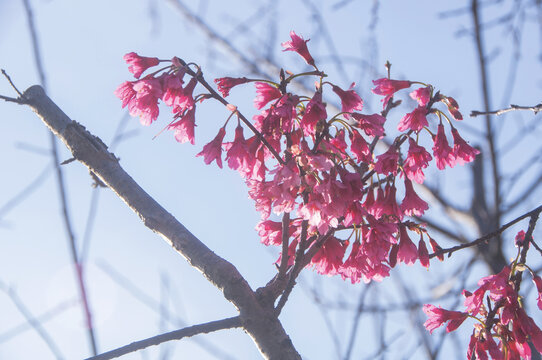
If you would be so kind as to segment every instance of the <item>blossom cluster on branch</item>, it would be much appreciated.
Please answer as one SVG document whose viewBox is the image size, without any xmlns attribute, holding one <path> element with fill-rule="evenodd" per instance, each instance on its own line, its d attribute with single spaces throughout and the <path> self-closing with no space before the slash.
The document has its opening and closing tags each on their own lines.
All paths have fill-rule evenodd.
<svg viewBox="0 0 542 360">
<path fill-rule="evenodd" d="M 450 332 L 456 330 L 468 317 L 476 320 L 467 353 L 467 359 L 488 359 L 488 354 L 495 360 L 531 359 L 530 341 L 538 352 L 542 352 L 542 331 L 526 313 L 519 292 L 521 281 L 521 273 L 528 270 L 531 274 L 538 293 L 537 302 L 538 307 L 542 310 L 542 279 L 526 266 L 521 260 L 521 249 L 529 246 L 529 242 L 525 240 L 525 232 L 521 231 L 516 237 L 516 244 L 518 248 L 517 256 L 510 266 L 506 266 L 500 273 L 482 278 L 478 283 L 479 288 L 472 293 L 466 290 L 463 291 L 465 312 L 452 311 L 429 305 L 424 305 L 423 309 L 429 318 L 424 325 L 431 332 L 447 322 L 446 331 Z"/>
<path fill-rule="evenodd" d="M 173 131 L 177 141 L 195 143 L 196 108 L 199 103 L 213 99 L 222 102 L 229 112 L 215 138 L 206 144 L 199 154 L 207 165 L 215 162 L 222 169 L 223 159 L 231 169 L 238 171 L 248 187 L 248 193 L 262 217 L 256 228 L 263 244 L 281 247 L 279 273 L 296 277 L 294 268 L 313 267 L 319 274 L 338 275 L 354 283 L 383 279 L 397 263 L 413 264 L 418 260 L 422 266 L 429 267 L 429 245 L 442 261 L 441 248 L 422 225 L 411 218 L 423 215 L 429 206 L 415 191 L 413 183 L 423 184 L 426 171 L 433 159 L 438 170 L 473 161 L 478 152 L 461 137 L 453 123 L 462 119 L 457 102 L 451 97 L 443 95 L 431 85 L 422 82 L 384 78 L 374 80 L 373 93 L 382 97 L 382 112 L 364 113 L 364 103 L 354 86 L 346 89 L 326 80 L 327 75 L 318 68 L 307 47 L 307 41 L 291 31 L 291 40 L 282 44 L 284 51 L 294 51 L 312 68 L 302 73 L 281 72 L 277 80 L 226 77 L 215 79 L 217 91 L 205 80 L 199 67 L 175 57 L 171 60 L 161 60 L 131 53 L 124 56 L 136 80 L 122 83 L 115 92 L 133 116 L 139 116 L 145 126 L 157 120 L 160 101 L 173 109 L 173 119 L 165 128 Z M 474 294 L 464 290 L 466 312 L 452 311 L 425 304 L 424 309 L 429 318 L 425 325 L 431 332 L 448 321 L 447 331 L 455 331 L 468 317 L 477 319 L 468 349 L 468 358 L 487 359 L 489 355 L 495 359 L 530 358 L 529 340 L 539 352 L 542 348 L 542 332 L 525 312 L 519 294 L 520 274 L 528 267 L 518 258 L 500 273 L 483 278 Z M 405 111 L 396 127 L 399 133 L 385 151 L 378 153 L 376 149 L 384 136 L 389 114 L 402 103 L 393 100 L 394 94 L 407 89 L 416 106 Z M 234 87 L 253 82 L 256 92 L 254 106 L 259 112 L 250 120 L 234 105 L 225 101 Z M 314 92 L 308 96 L 292 92 L 288 85 L 300 76 L 315 79 Z M 341 103 L 341 112 L 329 114 L 323 92 Z M 539 292 L 538 305 L 542 310 L 542 280 L 533 273 L 533 280 Z M 166 65 L 141 78 L 144 72 L 162 63 Z M 516 242 L 521 250 L 530 242 L 523 241 L 519 234 Z M 204 88 L 201 93 L 194 95 L 197 84 Z M 432 143 L 432 148 L 426 148 L 423 143 Z M 245 137 L 247 128 L 252 134 Z M 417 244 L 411 239 L 417 237 Z"/>
</svg>

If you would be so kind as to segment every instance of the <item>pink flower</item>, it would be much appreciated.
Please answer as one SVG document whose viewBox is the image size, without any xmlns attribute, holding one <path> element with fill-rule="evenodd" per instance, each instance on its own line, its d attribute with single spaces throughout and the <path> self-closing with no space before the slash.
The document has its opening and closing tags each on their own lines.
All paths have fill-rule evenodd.
<svg viewBox="0 0 542 360">
<path fill-rule="evenodd" d="M 470 359 L 484 360 L 488 360 L 487 351 L 491 355 L 492 360 L 503 360 L 504 356 L 495 342 L 492 336 L 488 331 L 484 329 L 479 329 L 478 334 L 474 333 L 471 337 L 467 353 L 467 358 Z"/>
<path fill-rule="evenodd" d="M 452 133 L 454 141 L 453 153 L 455 157 L 460 164 L 463 164 L 463 162 L 469 162 L 473 161 L 476 155 L 480 153 L 480 151 L 474 148 L 467 144 L 465 140 L 461 138 L 458 132 L 455 128 L 452 128 Z"/>
<path fill-rule="evenodd" d="M 405 178 L 405 196 L 400 206 L 401 210 L 405 215 L 410 216 L 422 216 L 428 208 L 428 204 L 418 196 L 415 192 L 413 188 L 412 182 L 407 178 Z"/>
<path fill-rule="evenodd" d="M 254 102 L 255 107 L 259 110 L 263 108 L 269 101 L 279 98 L 282 95 L 279 89 L 276 87 L 267 83 L 260 82 L 256 82 L 255 84 L 257 96 L 255 97 Z"/>
<path fill-rule="evenodd" d="M 322 103 L 322 91 L 317 91 L 309 102 L 306 107 L 305 112 L 301 120 L 301 126 L 305 135 L 308 136 L 314 135 L 316 131 L 316 126 L 318 122 L 327 119 L 327 114 L 324 103 Z"/>
<path fill-rule="evenodd" d="M 131 100 L 128 105 L 129 111 L 132 116 L 139 116 L 142 124 L 146 126 L 151 124 L 155 120 L 157 119 L 159 113 L 158 102 L 163 93 L 160 81 L 154 78 L 145 78 L 134 83 L 133 89 L 136 93 L 135 99 Z"/>
<path fill-rule="evenodd" d="M 533 281 L 535 284 L 537 289 L 538 295 L 537 300 L 537 304 L 540 310 L 542 310 L 542 278 L 536 275 L 533 276 Z"/>
<path fill-rule="evenodd" d="M 418 257 L 418 251 L 415 245 L 410 238 L 406 230 L 406 226 L 400 226 L 400 237 L 397 255 L 397 261 L 402 262 L 408 265 L 413 265 Z"/>
<path fill-rule="evenodd" d="M 410 145 L 407 157 L 404 162 L 403 166 L 405 174 L 408 179 L 413 180 L 420 184 L 424 183 L 424 174 L 422 170 L 423 169 L 428 167 L 428 163 L 433 157 L 426 151 L 424 147 L 417 145 L 415 141 L 411 138 L 409 138 L 409 145 Z"/>
<path fill-rule="evenodd" d="M 139 78 L 144 71 L 150 67 L 155 66 L 159 64 L 159 59 L 154 57 L 143 57 L 138 55 L 134 52 L 126 54 L 123 58 L 128 65 L 129 63 L 129 71 L 133 74 L 135 78 Z"/>
<path fill-rule="evenodd" d="M 423 107 L 418 107 L 410 113 L 406 114 L 401 120 L 398 125 L 398 130 L 402 132 L 408 130 L 419 131 L 426 126 L 428 126 L 428 122 L 426 116 L 427 110 Z"/>
<path fill-rule="evenodd" d="M 391 173 L 396 176 L 397 172 L 397 167 L 399 156 L 399 154 L 395 146 L 390 146 L 388 150 L 384 153 L 376 157 L 377 161 L 375 164 L 374 169 L 378 174 L 386 174 Z"/>
<path fill-rule="evenodd" d="M 420 107 L 426 107 L 430 100 L 431 94 L 431 88 L 432 87 L 428 86 L 413 91 L 409 94 L 412 99 L 417 101 Z"/>
<path fill-rule="evenodd" d="M 176 74 L 167 74 L 161 77 L 164 89 L 165 89 L 162 99 L 167 106 L 173 106 L 179 97 L 183 96 L 183 82 L 184 72 L 179 72 Z M 181 112 L 184 110 L 180 108 L 177 112 Z"/>
<path fill-rule="evenodd" d="M 319 274 L 332 275 L 336 275 L 340 266 L 343 264 L 343 258 L 349 241 L 339 241 L 336 237 L 331 237 L 325 241 L 322 247 L 314 256 L 311 260 L 310 264 L 314 266 L 316 270 Z"/>
<path fill-rule="evenodd" d="M 431 245 L 432 250 L 434 253 L 438 252 L 443 249 L 441 248 L 435 240 L 429 237 L 430 247 Z M 440 254 L 436 257 L 441 261 L 445 260 L 444 259 L 444 254 Z"/>
<path fill-rule="evenodd" d="M 114 91 L 114 93 L 118 98 L 122 100 L 122 108 L 126 107 L 129 104 L 134 100 L 137 94 L 137 93 L 133 88 L 134 82 L 131 82 L 127 81 L 123 83 Z"/>
<path fill-rule="evenodd" d="M 184 115 L 180 120 L 168 126 L 169 129 L 174 129 L 175 131 L 174 135 L 176 140 L 181 143 L 184 143 L 188 141 L 193 145 L 195 144 L 194 132 L 195 124 L 195 106 L 191 109 L 186 111 Z"/>
<path fill-rule="evenodd" d="M 282 244 L 282 223 L 269 220 L 265 220 L 258 223 L 256 227 L 262 243 L 268 246 L 271 245 L 277 245 L 277 246 Z"/>
<path fill-rule="evenodd" d="M 292 30 L 290 33 L 291 40 L 283 43 L 280 45 L 285 49 L 282 51 L 294 51 L 301 55 L 309 65 L 315 66 L 314 60 L 309 52 L 306 43 L 310 40 L 304 40 L 303 37 L 299 36 Z"/>
<path fill-rule="evenodd" d="M 463 119 L 462 115 L 459 111 L 459 106 L 455 99 L 454 98 L 441 95 L 441 97 L 444 102 L 447 106 L 450 113 L 456 120 L 461 120 Z"/>
<path fill-rule="evenodd" d="M 373 80 L 373 84 L 377 86 L 371 90 L 372 92 L 378 95 L 384 95 L 385 97 L 383 100 L 383 106 L 385 109 L 389 101 L 396 91 L 412 86 L 410 81 L 391 80 L 386 78 L 380 78 L 382 79 Z"/>
<path fill-rule="evenodd" d="M 224 77 L 222 78 L 218 78 L 213 81 L 217 84 L 217 85 L 219 92 L 224 96 L 222 97 L 226 97 L 228 96 L 231 89 L 235 86 L 246 83 L 250 80 L 245 77 L 237 78 L 228 77 Z"/>
<path fill-rule="evenodd" d="M 332 86 L 333 91 L 340 97 L 342 105 L 341 111 L 347 113 L 353 112 L 355 110 L 361 111 L 363 108 L 363 102 L 359 95 L 353 90 L 355 83 L 352 83 L 350 89 L 346 91 L 341 89 L 337 86 L 333 85 Z M 348 118 L 348 113 L 343 115 Z"/>
<path fill-rule="evenodd" d="M 428 251 L 425 242 L 421 238 L 418 245 L 418 257 L 420 262 L 423 267 L 429 268 L 430 262 Z"/>
<path fill-rule="evenodd" d="M 372 154 L 370 150 L 369 146 L 363 137 L 359 133 L 359 132 L 354 129 L 350 135 L 351 145 L 350 149 L 355 156 L 356 156 L 357 162 L 361 162 L 370 163 L 372 162 Z"/>
<path fill-rule="evenodd" d="M 196 78 L 192 78 L 188 83 L 185 88 L 180 91 L 175 92 L 172 98 L 171 104 L 174 112 L 181 112 L 194 106 L 193 92 L 197 82 Z M 165 105 L 168 105 L 167 101 Z"/>
<path fill-rule="evenodd" d="M 209 143 L 205 145 L 202 151 L 195 156 L 204 156 L 204 160 L 205 164 L 209 165 L 212 161 L 216 160 L 217 165 L 222 169 L 222 161 L 221 157 L 222 149 L 222 142 L 225 135 L 225 129 L 223 126 L 219 131 L 215 138 Z"/>
<path fill-rule="evenodd" d="M 356 113 L 351 113 L 353 118 L 358 121 L 358 127 L 363 130 L 369 136 L 384 136 L 384 129 L 383 125 L 386 120 L 382 115 L 378 114 L 367 115 Z"/>
<path fill-rule="evenodd" d="M 252 167 L 255 161 L 254 156 L 250 153 L 247 141 L 244 139 L 242 126 L 238 125 L 235 130 L 235 137 L 233 143 L 229 144 L 229 148 L 227 151 L 226 159 L 230 168 L 234 170 L 238 170 L 242 175 L 249 175 L 252 171 Z"/>
<path fill-rule="evenodd" d="M 468 314 L 463 312 L 453 311 L 446 310 L 439 307 L 438 308 L 430 304 L 426 304 L 423 306 L 423 310 L 426 314 L 428 316 L 428 320 L 424 324 L 427 330 L 431 333 L 437 328 L 443 325 L 445 322 L 450 321 L 446 327 L 446 331 L 449 332 L 456 330 L 464 321 L 467 318 Z"/>
<path fill-rule="evenodd" d="M 447 165 L 451 167 L 455 166 L 456 160 L 453 149 L 449 146 L 444 130 L 444 126 L 439 123 L 437 135 L 434 138 L 433 154 L 436 160 L 437 168 L 443 170 L 445 167 Z"/>
</svg>

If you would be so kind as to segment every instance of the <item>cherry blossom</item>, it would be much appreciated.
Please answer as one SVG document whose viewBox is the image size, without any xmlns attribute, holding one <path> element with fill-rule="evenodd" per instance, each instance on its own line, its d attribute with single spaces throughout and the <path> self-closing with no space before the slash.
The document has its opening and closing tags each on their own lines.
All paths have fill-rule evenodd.
<svg viewBox="0 0 542 360">
<path fill-rule="evenodd" d="M 282 51 L 292 51 L 296 52 L 304 58 L 308 65 L 316 66 L 314 60 L 309 52 L 306 43 L 310 40 L 304 40 L 303 37 L 299 36 L 292 30 L 290 33 L 291 40 L 283 43 L 280 45 L 285 49 Z"/>
<path fill-rule="evenodd" d="M 130 65 L 128 69 L 134 76 L 134 77 L 139 79 L 142 73 L 149 68 L 155 66 L 159 64 L 159 59 L 155 57 L 146 57 L 140 56 L 134 52 L 126 54 L 123 58 L 126 62 L 126 63 Z"/>
</svg>

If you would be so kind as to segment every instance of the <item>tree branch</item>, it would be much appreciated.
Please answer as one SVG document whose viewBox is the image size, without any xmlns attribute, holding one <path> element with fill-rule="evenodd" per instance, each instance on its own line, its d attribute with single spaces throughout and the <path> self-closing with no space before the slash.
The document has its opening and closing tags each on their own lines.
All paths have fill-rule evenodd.
<svg viewBox="0 0 542 360">
<path fill-rule="evenodd" d="M 81 162 L 105 184 L 113 190 L 141 219 L 148 228 L 160 235 L 178 252 L 186 258 L 191 265 L 201 271 L 208 280 L 223 292 L 225 298 L 236 306 L 240 313 L 240 318 L 243 326 L 253 339 L 264 358 L 273 359 L 301 359 L 281 324 L 274 314 L 272 307 L 263 307 L 245 279 L 232 264 L 217 255 L 191 233 L 175 218 L 142 189 L 120 165 L 117 158 L 107 150 L 107 146 L 101 140 L 90 133 L 80 124 L 72 120 L 48 97 L 40 86 L 32 86 L 24 92 L 25 103 L 35 112 L 55 135 L 60 138 L 72 153 L 74 158 Z"/>
<path fill-rule="evenodd" d="M 192 326 L 173 331 L 142 340 L 134 342 L 130 344 L 87 359 L 85 360 L 107 360 L 111 359 L 152 346 L 160 344 L 169 341 L 176 340 L 204 333 L 208 333 L 220 330 L 240 327 L 241 323 L 240 316 L 233 317 Z"/>
</svg>

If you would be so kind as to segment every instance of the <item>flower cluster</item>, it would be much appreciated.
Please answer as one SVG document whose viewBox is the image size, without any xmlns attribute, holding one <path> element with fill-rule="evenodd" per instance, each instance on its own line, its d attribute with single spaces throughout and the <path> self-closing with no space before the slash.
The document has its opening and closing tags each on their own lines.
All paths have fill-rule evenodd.
<svg viewBox="0 0 542 360">
<path fill-rule="evenodd" d="M 291 40 L 282 44 L 284 50 L 298 53 L 314 70 L 299 74 L 281 74 L 279 82 L 256 79 L 227 77 L 216 79 L 217 92 L 207 83 L 196 65 L 196 70 L 178 58 L 167 61 L 130 54 L 124 57 L 137 80 L 124 82 L 115 92 L 132 115 L 140 117 L 143 124 L 148 125 L 157 119 L 159 101 L 173 108 L 173 121 L 166 127 L 175 131 L 175 138 L 180 142 L 194 142 L 195 112 L 197 100 L 216 99 L 227 105 L 225 99 L 236 86 L 253 82 L 256 90 L 254 105 L 259 112 L 249 121 L 235 106 L 228 104 L 229 115 L 214 139 L 205 145 L 199 154 L 207 165 L 214 162 L 222 168 L 224 151 L 227 166 L 239 172 L 247 184 L 248 192 L 261 216 L 261 221 L 256 227 L 263 243 L 288 248 L 287 264 L 302 263 L 323 274 L 338 275 L 353 282 L 379 280 L 389 275 L 390 269 L 398 263 L 413 264 L 418 260 L 425 267 L 429 266 L 428 244 L 434 251 L 440 248 L 423 227 L 407 217 L 422 216 L 429 206 L 416 192 L 413 182 L 421 184 L 425 179 L 424 171 L 434 157 L 438 169 L 472 161 L 478 151 L 461 139 L 452 121 L 462 119 L 454 99 L 442 95 L 427 84 L 383 78 L 374 81 L 373 93 L 384 96 L 384 110 L 380 113 L 364 113 L 364 103 L 353 84 L 347 89 L 325 80 L 326 75 L 319 70 L 307 46 L 307 41 L 291 31 Z M 387 151 L 377 154 L 374 146 L 385 134 L 384 126 L 391 110 L 398 105 L 393 100 L 394 93 L 421 84 L 409 94 L 418 106 L 403 116 L 397 127 L 400 133 Z M 288 84 L 299 75 L 317 78 L 314 93 L 309 97 L 290 92 Z M 326 90 L 331 90 L 330 98 L 341 103 L 341 113 L 330 115 L 323 96 Z M 231 141 L 226 139 L 229 120 L 238 117 Z M 139 79 L 145 70 L 166 61 L 167 66 Z M 432 152 L 425 149 L 421 140 L 425 134 L 433 145 Z M 195 87 L 199 82 L 205 89 L 204 93 L 194 96 Z M 453 140 L 453 148 L 448 142 L 445 126 L 449 127 Z M 253 133 L 247 139 L 244 134 L 247 128 Z M 447 112 L 437 108 L 440 103 Z M 185 83 L 185 76 L 192 77 Z M 417 235 L 416 243 L 411 239 Z"/>
<path fill-rule="evenodd" d="M 488 359 L 488 354 L 494 359 L 531 359 L 530 341 L 538 351 L 542 353 L 542 331 L 526 313 L 518 291 L 519 286 L 518 277 L 519 273 L 525 269 L 525 265 L 515 262 L 510 266 L 506 266 L 500 273 L 482 278 L 478 283 L 479 288 L 473 293 L 463 290 L 465 311 L 461 312 L 447 310 L 430 305 L 424 305 L 423 310 L 429 318 L 424 325 L 431 332 L 447 322 L 446 331 L 450 332 L 456 330 L 468 316 L 476 320 L 467 353 L 467 359 Z M 542 311 L 542 278 L 532 273 L 534 283 L 538 293 L 537 304 Z M 515 239 L 523 239 L 525 234 L 522 230 Z"/>
</svg>

